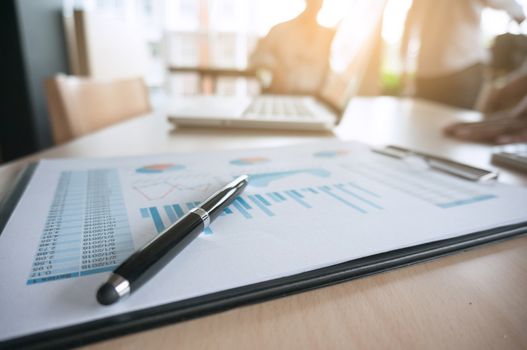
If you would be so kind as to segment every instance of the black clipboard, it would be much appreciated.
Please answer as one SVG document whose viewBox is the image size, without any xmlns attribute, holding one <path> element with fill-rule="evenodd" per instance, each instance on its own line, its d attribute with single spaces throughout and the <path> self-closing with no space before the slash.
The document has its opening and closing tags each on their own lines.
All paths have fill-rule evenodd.
<svg viewBox="0 0 527 350">
<path fill-rule="evenodd" d="M 0 342 L 0 348 L 26 348 L 30 349 L 61 348 L 68 348 L 86 345 L 90 343 L 191 319 L 239 307 L 324 287 L 434 259 L 485 244 L 502 240 L 527 233 L 527 221 L 517 224 L 504 226 L 447 239 L 373 255 L 339 264 L 294 275 L 222 291 L 202 296 L 126 313 L 66 327 L 15 338 Z M 0 205 L 0 234 L 20 199 L 38 164 L 30 164 L 20 173 L 11 190 Z"/>
</svg>

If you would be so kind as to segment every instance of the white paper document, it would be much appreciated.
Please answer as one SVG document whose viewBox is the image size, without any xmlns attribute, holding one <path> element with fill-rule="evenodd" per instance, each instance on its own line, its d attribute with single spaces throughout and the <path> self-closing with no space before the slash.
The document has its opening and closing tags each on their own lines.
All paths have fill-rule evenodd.
<svg viewBox="0 0 527 350">
<path fill-rule="evenodd" d="M 107 159 L 73 159 L 41 161 L 0 237 L 0 341 L 84 322 L 312 270 L 383 252 L 511 224 L 527 222 L 527 189 L 493 182 L 475 183 L 372 152 L 366 145 L 331 141 L 321 143 L 272 149 L 263 149 L 196 154 L 172 154 L 156 156 Z M 95 300 L 96 291 L 114 268 L 134 251 L 232 179 L 240 174 L 250 174 L 250 182 L 244 193 L 231 204 L 219 218 L 159 273 L 134 294 L 111 306 L 101 306 Z"/>
</svg>

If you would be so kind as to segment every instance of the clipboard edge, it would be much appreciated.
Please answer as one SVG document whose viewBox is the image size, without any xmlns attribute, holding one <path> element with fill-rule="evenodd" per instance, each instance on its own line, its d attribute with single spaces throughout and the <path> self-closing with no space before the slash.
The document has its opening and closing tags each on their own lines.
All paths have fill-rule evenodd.
<svg viewBox="0 0 527 350">
<path fill-rule="evenodd" d="M 10 339 L 0 342 L 0 348 L 20 347 L 34 349 L 76 347 L 162 326 L 230 310 L 236 307 L 245 306 L 341 283 L 411 265 L 428 261 L 527 233 L 527 221 L 517 224 L 504 226 L 469 234 L 378 254 L 311 271 L 218 292 L 184 300 L 66 327 Z"/>
<path fill-rule="evenodd" d="M 15 177 L 12 188 L 5 193 L 4 197 L 0 201 L 0 235 L 2 234 L 12 214 L 25 191 L 38 165 L 38 162 L 34 162 L 26 165 L 19 171 Z"/>
</svg>

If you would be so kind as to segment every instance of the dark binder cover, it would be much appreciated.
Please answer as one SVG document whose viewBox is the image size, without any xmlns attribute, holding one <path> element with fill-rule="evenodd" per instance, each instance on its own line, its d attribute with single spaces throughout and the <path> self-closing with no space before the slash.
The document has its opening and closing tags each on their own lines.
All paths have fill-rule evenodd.
<svg viewBox="0 0 527 350">
<path fill-rule="evenodd" d="M 0 234 L 1 234 L 17 204 L 19 200 L 24 192 L 26 187 L 30 180 L 37 166 L 37 163 L 31 163 L 22 170 L 17 176 L 12 187 L 8 190 L 4 197 L 0 201 Z"/>
<path fill-rule="evenodd" d="M 84 345 L 101 340 L 145 330 L 160 326 L 191 319 L 242 306 L 319 288 L 426 261 L 472 248 L 477 246 L 527 233 L 527 221 L 519 224 L 504 226 L 447 239 L 382 253 L 307 272 L 223 291 L 105 318 L 93 321 L 11 339 L 0 343 L 0 348 L 27 348 L 32 349 L 55 348 L 67 348 Z M 20 175 L 17 182 L 0 207 L 0 232 L 2 231 L 37 166 L 33 164 L 24 170 Z"/>
</svg>

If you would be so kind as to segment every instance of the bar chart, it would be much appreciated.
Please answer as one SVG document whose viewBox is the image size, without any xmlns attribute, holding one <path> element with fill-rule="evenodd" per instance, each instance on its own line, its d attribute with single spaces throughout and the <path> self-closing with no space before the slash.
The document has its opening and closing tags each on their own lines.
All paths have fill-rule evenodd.
<svg viewBox="0 0 527 350">
<path fill-rule="evenodd" d="M 232 215 L 241 217 L 248 220 L 261 216 L 272 217 L 281 216 L 282 208 L 294 206 L 304 210 L 317 210 L 317 207 L 324 206 L 329 207 L 337 205 L 347 207 L 352 213 L 363 215 L 375 211 L 383 210 L 382 199 L 380 195 L 354 183 L 338 183 L 336 184 L 257 193 L 250 192 L 245 195 L 239 196 L 227 207 L 221 215 L 226 216 Z M 148 207 L 140 208 L 140 214 L 142 218 L 151 222 L 153 228 L 157 233 L 161 232 L 191 209 L 197 206 L 199 202 L 172 203 L 159 207 Z M 213 228 L 209 227 L 203 233 L 208 236 L 213 233 Z"/>
<path fill-rule="evenodd" d="M 169 222 L 166 225 L 163 219 L 162 220 L 161 210 L 156 207 L 140 208 L 140 213 L 142 218 L 147 219 L 151 219 L 157 233 L 159 233 L 163 231 L 169 226 L 183 216 L 189 211 L 195 207 L 199 205 L 199 202 L 187 202 L 185 206 L 178 204 L 164 205 L 163 210 L 167 217 Z M 204 231 L 205 234 L 212 234 L 212 230 L 210 228 L 206 228 Z"/>
<path fill-rule="evenodd" d="M 324 178 L 328 178 L 331 176 L 331 172 L 325 169 L 319 168 L 310 168 L 306 169 L 299 169 L 284 171 L 264 173 L 257 173 L 249 175 L 250 181 L 250 185 L 254 187 L 266 187 L 273 182 L 281 179 L 290 177 L 298 175 L 308 175 L 313 177 Z"/>
</svg>

